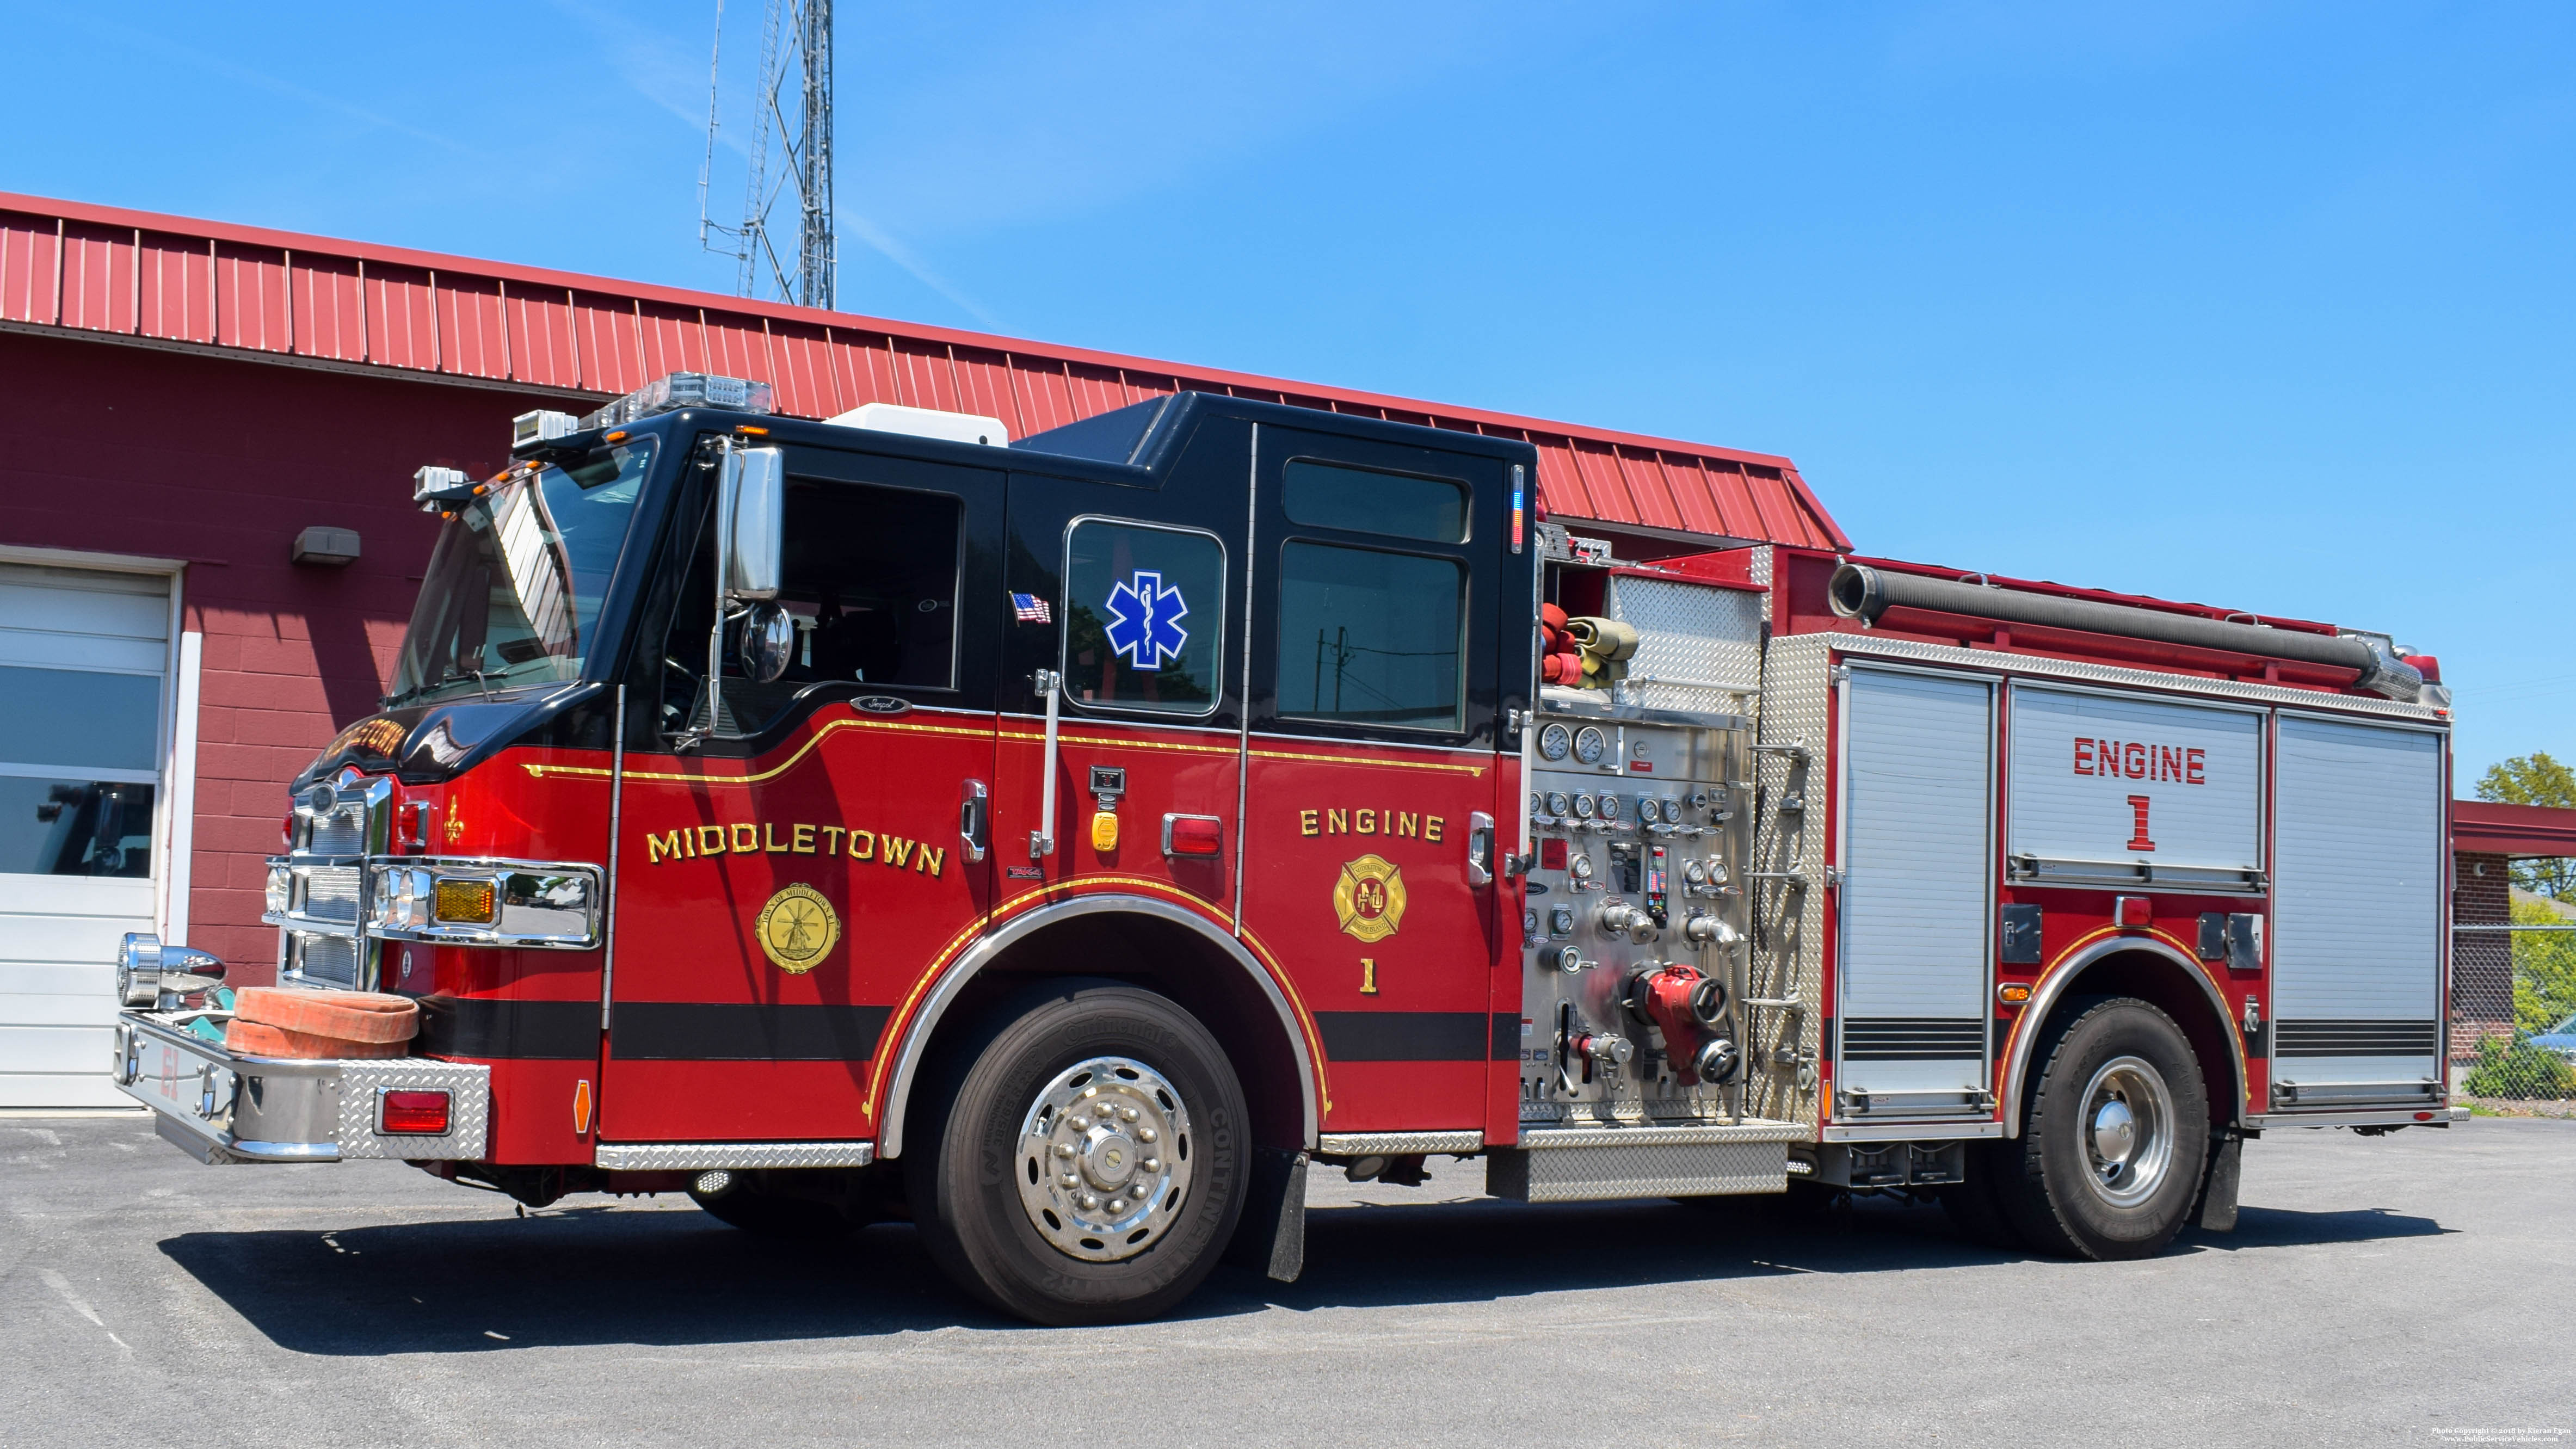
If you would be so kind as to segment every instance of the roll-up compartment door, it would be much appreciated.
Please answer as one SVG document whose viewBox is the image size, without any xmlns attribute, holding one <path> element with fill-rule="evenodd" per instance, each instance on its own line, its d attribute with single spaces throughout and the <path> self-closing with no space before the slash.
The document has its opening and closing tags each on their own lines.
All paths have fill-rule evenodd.
<svg viewBox="0 0 2576 1449">
<path fill-rule="evenodd" d="M 2445 769 L 2441 735 L 2432 731 L 2282 715 L 2277 735 L 2271 1104 L 2282 1111 L 2373 1102 L 2418 1103 L 2440 1094 Z"/>
<path fill-rule="evenodd" d="M 1836 1115 L 1857 1122 L 1908 1116 L 1983 1115 L 1989 1071 L 1988 1009 L 1993 688 L 1988 681 L 1854 667 L 1846 690 L 1842 781 L 1842 866 L 1836 1044 Z"/>
</svg>

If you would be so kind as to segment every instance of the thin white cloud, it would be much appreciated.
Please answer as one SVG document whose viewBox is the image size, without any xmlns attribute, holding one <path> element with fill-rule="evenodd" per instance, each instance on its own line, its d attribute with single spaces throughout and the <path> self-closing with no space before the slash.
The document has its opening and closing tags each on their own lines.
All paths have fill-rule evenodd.
<svg viewBox="0 0 2576 1449">
<path fill-rule="evenodd" d="M 223 78 L 262 89 L 271 93 L 358 122 L 404 135 L 467 156 L 482 156 L 481 152 L 459 141 L 370 110 L 137 29 L 84 13 L 74 12 L 67 17 L 86 28 Z"/>
</svg>

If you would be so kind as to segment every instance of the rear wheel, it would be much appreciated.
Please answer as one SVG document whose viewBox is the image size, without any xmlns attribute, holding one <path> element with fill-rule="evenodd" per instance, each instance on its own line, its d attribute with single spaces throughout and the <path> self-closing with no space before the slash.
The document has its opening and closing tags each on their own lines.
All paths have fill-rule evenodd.
<svg viewBox="0 0 2576 1449">
<path fill-rule="evenodd" d="M 2151 1256 L 2168 1245 L 2187 1220 L 2208 1154 L 2208 1101 L 2197 1061 L 2179 1027 L 2158 1008 L 2133 998 L 2110 998 L 2078 1008 L 2049 1046 L 2017 1143 L 1998 1144 L 1996 1193 L 2005 1217 L 2033 1247 L 2096 1260 Z"/>
<path fill-rule="evenodd" d="M 1245 1111 L 1241 1089 L 1220 1045 L 1193 1017 L 1161 995 L 1104 981 L 1066 981 L 1040 988 L 1001 1008 L 932 1083 L 907 1162 L 908 1192 L 926 1249 L 952 1279 L 997 1309 L 1048 1325 L 1133 1321 L 1168 1311 L 1203 1282 L 1235 1228 L 1244 1197 Z"/>
</svg>

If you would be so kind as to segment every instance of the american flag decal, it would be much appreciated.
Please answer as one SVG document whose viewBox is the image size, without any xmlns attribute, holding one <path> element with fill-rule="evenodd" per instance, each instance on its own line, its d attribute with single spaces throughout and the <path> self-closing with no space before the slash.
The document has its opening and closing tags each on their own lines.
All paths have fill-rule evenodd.
<svg viewBox="0 0 2576 1449">
<path fill-rule="evenodd" d="M 1024 622 L 1051 623 L 1051 611 L 1047 600 L 1035 595 L 1026 593 L 1013 593 L 1011 597 L 1016 620 Z"/>
</svg>

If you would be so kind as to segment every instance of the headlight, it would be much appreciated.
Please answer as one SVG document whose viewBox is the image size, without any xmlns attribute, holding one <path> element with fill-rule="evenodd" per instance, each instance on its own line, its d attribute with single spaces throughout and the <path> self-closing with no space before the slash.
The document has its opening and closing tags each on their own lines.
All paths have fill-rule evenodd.
<svg viewBox="0 0 2576 1449">
<path fill-rule="evenodd" d="M 598 944 L 601 891 L 595 868 L 430 860 L 417 864 L 373 865 L 369 918 L 371 933 L 396 939 L 463 944 L 591 949 Z"/>
<path fill-rule="evenodd" d="M 372 903 L 374 923 L 381 929 L 416 929 L 429 919 L 428 897 L 433 885 L 430 872 L 418 868 L 395 867 L 382 869 L 377 873 Z"/>
</svg>

